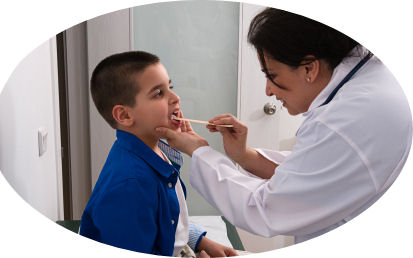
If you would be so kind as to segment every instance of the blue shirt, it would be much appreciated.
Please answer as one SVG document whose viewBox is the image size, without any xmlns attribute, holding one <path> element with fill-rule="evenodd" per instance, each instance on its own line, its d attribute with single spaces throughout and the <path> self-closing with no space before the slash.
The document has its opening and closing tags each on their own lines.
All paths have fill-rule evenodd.
<svg viewBox="0 0 413 258">
<path fill-rule="evenodd" d="M 182 158 L 179 152 L 171 148 L 167 144 L 160 141 L 159 146 L 171 160 L 173 165 L 165 161 L 133 134 L 118 129 L 116 133 L 117 139 L 113 145 L 82 216 L 80 230 L 81 235 L 109 245 L 140 252 L 159 255 L 172 256 L 174 247 L 176 229 L 180 210 L 175 188 L 178 178 L 181 182 L 183 190 L 186 197 L 186 189 L 179 175 Z M 201 227 L 191 224 L 189 245 L 194 251 L 202 236 L 206 233 Z"/>
</svg>

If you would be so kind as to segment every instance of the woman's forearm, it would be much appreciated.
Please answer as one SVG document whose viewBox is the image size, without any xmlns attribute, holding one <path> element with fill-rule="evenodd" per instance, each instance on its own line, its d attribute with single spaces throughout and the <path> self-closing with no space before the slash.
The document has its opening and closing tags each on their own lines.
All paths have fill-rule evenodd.
<svg viewBox="0 0 413 258">
<path fill-rule="evenodd" d="M 274 175 L 275 169 L 278 165 L 275 163 L 269 160 L 263 156 L 254 149 L 250 148 L 247 148 L 247 150 L 244 156 L 234 161 L 236 162 L 244 169 L 249 172 L 255 175 L 264 179 L 268 179 L 272 177 Z"/>
</svg>

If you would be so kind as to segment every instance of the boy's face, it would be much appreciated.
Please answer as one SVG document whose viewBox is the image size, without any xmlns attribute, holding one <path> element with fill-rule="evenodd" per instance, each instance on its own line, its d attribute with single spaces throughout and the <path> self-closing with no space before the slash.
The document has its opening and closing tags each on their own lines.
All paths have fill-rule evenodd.
<svg viewBox="0 0 413 258">
<path fill-rule="evenodd" d="M 139 92 L 135 98 L 136 103 L 132 110 L 132 114 L 134 121 L 132 131 L 142 140 L 148 139 L 149 140 L 157 138 L 155 132 L 155 128 L 162 126 L 178 131 L 180 131 L 181 121 L 171 120 L 171 116 L 174 115 L 178 117 L 183 117 L 180 108 L 180 99 L 171 89 L 170 83 L 171 81 L 165 68 L 161 63 L 157 63 L 148 67 L 141 73 L 135 77 L 136 82 L 139 87 Z"/>
</svg>

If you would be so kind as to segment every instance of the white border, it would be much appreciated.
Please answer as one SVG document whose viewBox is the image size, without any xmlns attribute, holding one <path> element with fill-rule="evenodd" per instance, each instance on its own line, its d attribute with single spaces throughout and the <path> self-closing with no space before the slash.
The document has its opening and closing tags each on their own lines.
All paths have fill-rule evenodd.
<svg viewBox="0 0 413 258">
<path fill-rule="evenodd" d="M 413 22 L 410 1 L 361 1 L 357 0 L 335 1 L 314 0 L 310 1 L 293 1 L 289 0 L 263 1 L 243 1 L 256 4 L 271 5 L 305 15 L 329 25 L 356 39 L 376 54 L 392 71 L 402 86 L 411 104 L 413 80 L 411 69 L 413 38 L 410 27 Z M 413 250 L 411 246 L 411 232 L 413 228 L 413 213 L 410 198 L 413 194 L 411 164 L 411 156 L 398 179 L 385 195 L 374 205 L 351 222 L 329 233 L 310 241 L 301 244 L 267 253 L 254 255 L 251 257 L 363 257 L 413 257 Z M 78 23 L 102 14 L 132 6 L 156 2 L 131 0 L 115 1 L 111 0 L 89 1 L 72 0 L 68 1 L 32 0 L 5 0 L 0 2 L 0 32 L 2 36 L 0 46 L 0 91 L 14 69 L 25 56 L 42 43 L 61 31 Z M 97 243 L 77 236 L 56 226 L 29 206 L 18 196 L 1 175 L 0 180 L 0 257 L 21 257 L 25 256 L 40 257 L 74 257 L 78 256 L 83 257 L 90 255 L 102 257 L 136 257 L 136 253 L 121 250 Z M 139 257 L 148 256 L 139 253 Z"/>
</svg>

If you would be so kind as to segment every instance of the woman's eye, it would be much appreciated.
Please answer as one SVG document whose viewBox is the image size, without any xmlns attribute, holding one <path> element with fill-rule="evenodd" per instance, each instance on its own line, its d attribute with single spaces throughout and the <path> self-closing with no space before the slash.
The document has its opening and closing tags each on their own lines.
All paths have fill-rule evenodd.
<svg viewBox="0 0 413 258">
<path fill-rule="evenodd" d="M 170 85 L 169 88 L 170 89 L 172 90 L 174 87 L 173 85 Z"/>
</svg>

